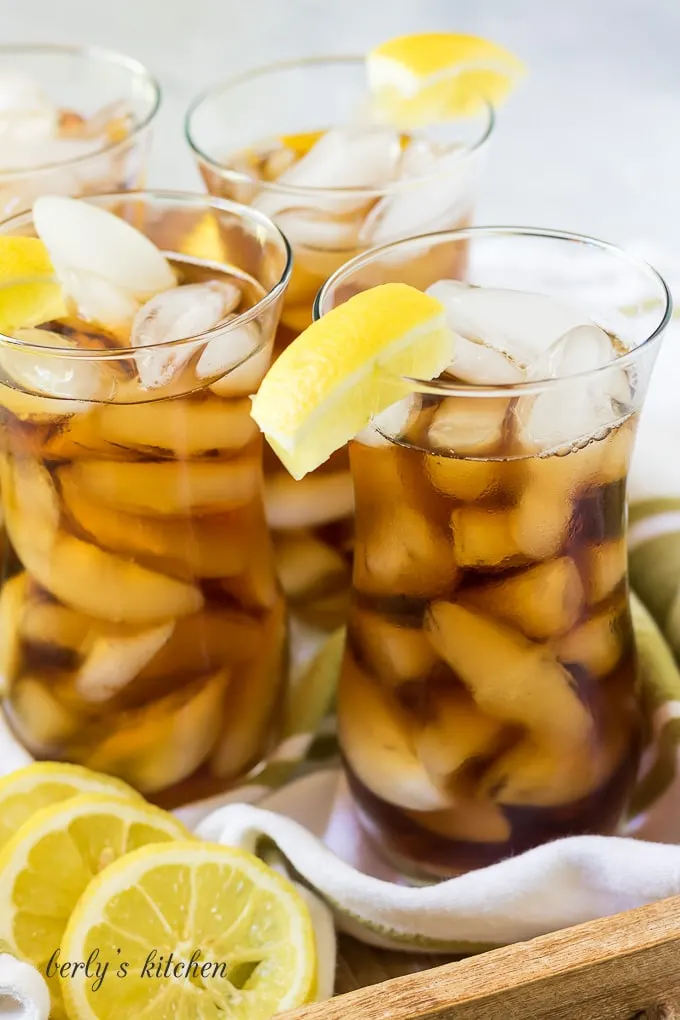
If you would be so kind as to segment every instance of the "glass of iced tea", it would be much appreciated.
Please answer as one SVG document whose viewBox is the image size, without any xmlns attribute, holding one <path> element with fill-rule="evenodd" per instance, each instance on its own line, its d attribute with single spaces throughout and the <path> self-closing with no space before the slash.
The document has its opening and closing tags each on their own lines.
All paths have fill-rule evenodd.
<svg viewBox="0 0 680 1020">
<path fill-rule="evenodd" d="M 268 366 L 291 261 L 288 245 L 276 227 L 256 210 L 206 196 L 142 192 L 77 201 L 59 197 L 39 198 L 32 211 L 3 223 L 0 235 L 44 240 L 65 293 L 64 311 L 50 320 L 0 338 L 1 481 L 6 524 L 18 561 L 13 573 L 6 567 L 0 603 L 1 661 L 5 714 L 15 735 L 35 757 L 79 763 L 124 779 L 151 798 L 170 806 L 223 789 L 259 762 L 274 742 L 287 671 L 287 621 L 262 500 L 262 440 L 250 415 L 250 400 Z"/>
<path fill-rule="evenodd" d="M 160 104 L 160 88 L 153 77 L 137 60 L 99 48 L 61 45 L 0 45 L 0 220 L 30 208 L 34 199 L 41 194 L 79 195 L 140 187 L 146 170 L 151 125 Z"/>
<path fill-rule="evenodd" d="M 577 236 L 530 229 L 476 228 L 411 239 L 357 257 L 328 280 L 317 299 L 317 318 L 358 293 L 384 282 L 414 282 L 443 303 L 453 340 L 451 366 L 435 381 L 397 380 L 402 397 L 349 445 L 356 500 L 356 544 L 348 638 L 338 697 L 339 734 L 349 783 L 360 822 L 380 853 L 412 878 L 438 879 L 483 866 L 561 836 L 615 832 L 627 805 L 645 738 L 627 586 L 626 479 L 637 420 L 671 304 L 665 284 L 652 268 L 608 244 Z M 457 261 L 455 247 L 468 252 Z"/>
<path fill-rule="evenodd" d="M 369 119 L 365 59 L 359 56 L 320 58 L 277 64 L 250 72 L 207 91 L 191 104 L 185 130 L 209 192 L 253 205 L 272 218 L 289 238 L 296 259 L 276 338 L 276 350 L 283 350 L 311 321 L 313 300 L 321 284 L 353 255 L 373 247 L 430 230 L 443 230 L 469 224 L 494 120 L 492 109 L 485 104 L 477 115 L 404 132 Z M 312 624 L 334 627 L 346 614 L 351 564 L 353 495 L 346 450 L 339 450 L 327 464 L 302 481 L 292 480 L 270 450 L 265 453 L 267 515 L 274 531 L 279 571 L 292 608 Z M 458 244 L 454 252 L 464 260 L 464 246 Z"/>
</svg>

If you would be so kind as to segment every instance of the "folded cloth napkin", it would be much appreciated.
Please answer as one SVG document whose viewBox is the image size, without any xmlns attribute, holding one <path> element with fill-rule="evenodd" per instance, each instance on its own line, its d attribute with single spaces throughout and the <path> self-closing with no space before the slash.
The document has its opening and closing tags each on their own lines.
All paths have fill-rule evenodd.
<svg viewBox="0 0 680 1020">
<path fill-rule="evenodd" d="M 33 966 L 18 960 L 8 953 L 0 952 L 0 1020 L 47 1020 L 50 1009 L 50 997 L 46 983 L 42 976 Z"/>
<path fill-rule="evenodd" d="M 262 769 L 226 795 L 183 808 L 178 815 L 203 838 L 247 848 L 289 874 L 309 898 L 320 954 L 319 999 L 331 993 L 335 946 L 328 907 L 340 928 L 369 943 L 414 950 L 468 953 L 519 940 L 680 893 L 680 779 L 676 773 L 680 734 L 680 675 L 673 653 L 680 653 L 680 468 L 672 460 L 673 438 L 680 438 L 680 415 L 675 411 L 680 384 L 680 328 L 674 325 L 664 342 L 643 418 L 631 476 L 631 563 L 634 623 L 640 655 L 641 675 L 653 735 L 643 759 L 630 818 L 616 837 L 581 836 L 559 840 L 487 868 L 426 888 L 408 887 L 372 856 L 353 816 L 338 765 L 330 706 L 342 648 L 342 633 L 336 634 L 314 655 L 318 636 L 299 627 L 294 640 L 307 664 L 296 679 L 286 715 L 286 739 Z M 31 760 L 0 726 L 0 774 Z M 680 266 L 660 253 L 642 251 L 664 271 L 680 285 Z M 604 281 L 586 281 L 596 288 Z"/>
</svg>

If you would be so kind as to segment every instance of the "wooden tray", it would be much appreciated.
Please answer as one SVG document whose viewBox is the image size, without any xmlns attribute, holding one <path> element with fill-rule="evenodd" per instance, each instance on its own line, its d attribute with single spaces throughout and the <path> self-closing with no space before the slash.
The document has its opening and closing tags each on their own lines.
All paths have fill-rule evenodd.
<svg viewBox="0 0 680 1020">
<path fill-rule="evenodd" d="M 456 1020 L 640 1020 L 680 1020 L 680 896 L 631 911 L 564 930 L 482 955 L 442 964 L 442 956 L 417 956 L 373 949 L 344 936 L 340 939 L 336 989 L 338 993 L 333 999 L 282 1015 L 288 1020 Z"/>
</svg>

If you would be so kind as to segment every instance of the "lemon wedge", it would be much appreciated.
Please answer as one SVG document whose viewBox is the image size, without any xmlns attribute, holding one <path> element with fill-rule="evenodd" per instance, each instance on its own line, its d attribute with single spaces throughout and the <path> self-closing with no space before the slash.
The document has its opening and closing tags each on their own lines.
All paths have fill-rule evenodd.
<svg viewBox="0 0 680 1020">
<path fill-rule="evenodd" d="M 0 848 L 38 811 L 76 796 L 88 794 L 105 794 L 138 802 L 142 799 L 134 789 L 121 781 L 76 765 L 54 762 L 38 762 L 17 770 L 0 779 Z"/>
<path fill-rule="evenodd" d="M 526 72 L 524 64 L 505 48 L 479 37 L 452 33 L 425 33 L 398 37 L 376 47 L 367 55 L 366 62 L 368 81 L 376 112 L 381 119 L 411 127 L 474 115 L 487 103 L 497 107 L 505 100 Z"/>
<path fill-rule="evenodd" d="M 103 795 L 91 794 L 76 797 L 38 811 L 5 844 L 0 853 L 0 938 L 9 944 L 13 953 L 37 967 L 44 975 L 54 951 L 60 947 L 63 933 L 72 911 L 91 879 L 120 856 L 145 844 L 191 839 L 189 832 L 169 814 L 144 803 Z M 64 1016 L 58 978 L 53 973 L 47 976 L 52 1002 L 52 1019 Z"/>
<path fill-rule="evenodd" d="M 0 238 L 0 332 L 11 333 L 18 328 L 35 326 L 67 314 L 68 309 L 61 286 L 52 278 L 53 268 L 45 245 L 37 238 L 5 236 Z"/>
<path fill-rule="evenodd" d="M 68 1014 L 78 1020 L 107 1020 L 119 1014 L 144 1016 L 145 1020 L 165 1020 L 169 1017 L 227 1017 L 231 1020 L 266 1020 L 274 1014 L 303 1005 L 313 994 L 316 970 L 316 950 L 314 932 L 308 907 L 294 885 L 249 853 L 235 848 L 196 842 L 144 847 L 119 859 L 89 884 L 73 912 L 62 941 L 63 958 L 84 961 L 95 948 L 114 974 L 122 960 L 128 964 L 126 979 L 105 981 L 96 992 L 82 971 L 62 983 Z"/>
<path fill-rule="evenodd" d="M 452 361 L 452 335 L 446 325 L 444 306 L 436 299 L 402 283 L 387 283 L 359 293 L 309 326 L 282 353 L 266 375 L 252 404 L 252 416 L 291 475 L 298 480 L 317 467 L 367 425 L 371 418 L 407 394 L 411 388 L 402 376 L 433 379 Z"/>
</svg>

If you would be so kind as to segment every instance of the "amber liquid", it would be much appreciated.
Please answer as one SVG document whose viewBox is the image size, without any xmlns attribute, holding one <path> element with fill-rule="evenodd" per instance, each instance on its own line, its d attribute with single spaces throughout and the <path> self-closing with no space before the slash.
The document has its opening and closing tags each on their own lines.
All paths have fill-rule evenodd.
<svg viewBox="0 0 680 1020">
<path fill-rule="evenodd" d="M 442 878 L 487 865 L 562 835 L 613 832 L 626 808 L 640 753 L 642 720 L 636 685 L 636 660 L 628 601 L 625 539 L 625 481 L 635 420 L 630 418 L 579 448 L 548 456 L 522 456 L 511 436 L 505 435 L 489 458 L 473 460 L 437 454 L 423 447 L 423 429 L 417 422 L 402 445 L 349 446 L 357 496 L 354 586 L 338 708 L 339 732 L 351 789 L 362 825 L 380 853 L 414 878 Z"/>
<path fill-rule="evenodd" d="M 291 609 L 309 623 L 329 630 L 344 622 L 348 610 L 353 544 L 353 490 L 346 447 L 334 455 L 330 461 L 298 483 L 292 479 L 271 451 L 265 451 L 265 466 L 267 515 L 273 529 L 280 575 Z M 314 246 L 298 242 L 287 218 L 295 215 L 297 206 L 310 204 L 310 198 L 291 199 L 293 209 L 282 208 L 273 218 L 290 237 L 294 254 L 294 264 L 275 341 L 275 354 L 282 352 L 312 321 L 312 309 L 317 293 L 329 276 L 366 247 L 356 244 L 339 247 L 317 241 Z M 232 182 L 203 165 L 201 169 L 210 193 L 242 202 L 253 202 L 267 185 L 274 185 L 279 175 L 310 150 L 324 132 L 314 131 L 290 138 L 288 143 L 244 150 L 225 160 L 225 165 L 244 173 L 263 185 Z M 399 270 L 407 283 L 424 288 L 438 278 L 462 278 L 467 249 L 460 243 L 440 246 Z M 381 197 L 377 196 L 365 201 L 360 211 L 334 212 L 320 204 L 320 208 L 302 211 L 313 216 L 321 234 L 325 224 L 333 231 L 350 221 L 367 217 Z M 469 215 L 436 226 L 441 230 L 467 226 Z M 384 278 L 375 278 L 370 285 L 386 282 Z"/>
<path fill-rule="evenodd" d="M 7 691 L 4 707 L 15 734 L 36 758 L 74 762 L 122 778 L 153 799 L 170 806 L 224 789 L 261 759 L 277 738 L 279 709 L 286 682 L 286 615 L 262 501 L 262 439 L 249 414 L 250 403 L 231 373 L 209 382 L 196 375 L 197 353 L 173 383 L 174 396 L 154 399 L 139 389 L 132 358 L 115 363 L 117 394 L 128 394 L 131 402 L 87 404 L 60 415 L 59 402 L 22 393 L 4 383 L 0 396 L 3 422 L 2 487 L 7 528 L 18 560 L 1 596 L 0 624 L 8 637 L 3 652 Z M 241 311 L 255 304 L 263 289 L 251 278 L 183 260 L 174 264 L 184 284 L 216 279 L 236 283 L 241 290 Z M 71 318 L 48 326 L 78 339 L 80 346 L 119 348 L 119 337 Z"/>
</svg>

